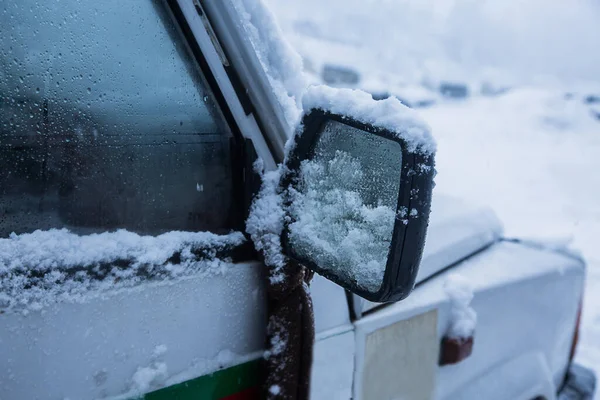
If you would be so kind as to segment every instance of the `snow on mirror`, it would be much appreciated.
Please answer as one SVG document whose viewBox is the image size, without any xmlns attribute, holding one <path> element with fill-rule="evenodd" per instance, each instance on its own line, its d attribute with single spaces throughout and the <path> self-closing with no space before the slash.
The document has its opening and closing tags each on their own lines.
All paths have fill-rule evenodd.
<svg viewBox="0 0 600 400">
<path fill-rule="evenodd" d="M 402 148 L 399 143 L 339 122 L 331 120 L 326 122 L 320 136 L 315 145 L 312 157 L 301 162 L 297 189 L 293 191 L 289 213 L 294 222 L 289 224 L 289 243 L 299 258 L 310 259 L 322 268 L 369 292 L 377 292 L 382 284 L 393 234 L 398 198 L 402 160 Z"/>
<path fill-rule="evenodd" d="M 401 300 L 411 293 L 418 272 L 428 224 L 434 173 L 434 146 L 428 141 L 430 137 L 427 129 L 417 121 L 409 111 L 394 106 L 389 109 L 369 97 L 370 102 L 357 103 L 351 115 L 360 115 L 360 111 L 371 110 L 391 118 L 363 118 L 359 120 L 349 117 L 347 112 L 334 113 L 325 109 L 337 101 L 325 101 L 323 107 L 313 108 L 305 114 L 287 158 L 281 187 L 284 194 L 285 228 L 282 235 L 283 251 L 289 258 L 320 274 L 350 291 L 372 301 L 385 302 Z M 378 121 L 394 122 L 386 125 Z"/>
</svg>

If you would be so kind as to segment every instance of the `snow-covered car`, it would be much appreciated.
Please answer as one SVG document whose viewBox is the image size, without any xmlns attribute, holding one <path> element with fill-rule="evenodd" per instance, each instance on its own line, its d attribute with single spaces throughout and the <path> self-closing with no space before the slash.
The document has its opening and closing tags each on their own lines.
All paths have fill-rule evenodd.
<svg viewBox="0 0 600 400">
<path fill-rule="evenodd" d="M 588 399 L 594 394 L 595 376 L 573 364 L 586 264 L 577 254 L 543 243 L 504 238 L 502 225 L 491 210 L 435 192 L 430 198 L 434 146 L 426 124 L 394 98 L 377 102 L 363 92 L 306 86 L 300 58 L 281 37 L 272 16 L 259 0 L 80 1 L 46 2 L 27 0 L 7 4 L 0 20 L 3 31 L 0 50 L 0 399 L 248 399 L 252 398 L 373 399 Z M 277 285 L 288 282 L 286 259 L 318 271 L 307 290 L 308 273 L 301 269 L 299 300 L 278 321 Z M 292 347 L 299 348 L 308 366 L 295 359 L 285 360 L 299 371 L 289 383 L 266 365 Z M 367 231 L 353 225 L 340 240 L 337 234 L 358 220 L 372 224 Z M 308 321 L 311 301 L 314 312 L 314 332 Z M 308 331 L 292 332 L 298 323 Z M 357 201 L 373 196 L 368 206 Z M 355 185 L 344 191 L 339 182 Z"/>
</svg>

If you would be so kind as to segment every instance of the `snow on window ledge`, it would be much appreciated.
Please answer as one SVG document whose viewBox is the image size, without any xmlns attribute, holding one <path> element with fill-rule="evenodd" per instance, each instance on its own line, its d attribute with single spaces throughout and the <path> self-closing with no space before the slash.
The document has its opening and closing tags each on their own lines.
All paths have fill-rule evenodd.
<svg viewBox="0 0 600 400">
<path fill-rule="evenodd" d="M 228 250 L 243 244 L 246 240 L 242 233 L 236 232 L 226 235 L 218 235 L 206 232 L 187 232 L 175 231 L 156 236 L 142 236 L 125 230 L 80 236 L 63 228 L 18 235 L 13 234 L 8 238 L 0 239 L 0 308 L 34 310 L 57 301 L 83 301 L 91 296 L 93 291 L 103 291 L 131 287 L 150 279 L 166 279 L 200 273 L 211 275 L 222 274 L 232 265 L 227 258 L 220 258 Z"/>
</svg>

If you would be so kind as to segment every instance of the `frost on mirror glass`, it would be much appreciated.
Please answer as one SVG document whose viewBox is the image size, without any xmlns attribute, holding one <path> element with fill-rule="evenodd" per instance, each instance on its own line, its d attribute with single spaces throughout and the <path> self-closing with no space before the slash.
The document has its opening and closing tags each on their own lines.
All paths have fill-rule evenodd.
<svg viewBox="0 0 600 400">
<path fill-rule="evenodd" d="M 395 221 L 401 173 L 402 149 L 399 143 L 335 121 L 329 121 L 325 125 L 311 158 L 303 161 L 300 166 L 299 181 L 295 189 L 290 189 L 291 203 L 289 212 L 293 222 L 289 226 L 289 243 L 292 250 L 301 259 L 308 259 L 319 267 L 351 285 L 370 292 L 377 292 L 383 282 Z"/>
</svg>

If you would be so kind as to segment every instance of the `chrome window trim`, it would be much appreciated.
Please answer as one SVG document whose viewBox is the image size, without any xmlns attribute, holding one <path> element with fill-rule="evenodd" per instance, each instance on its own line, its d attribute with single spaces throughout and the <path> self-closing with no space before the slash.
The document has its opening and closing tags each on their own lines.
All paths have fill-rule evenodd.
<svg viewBox="0 0 600 400">
<path fill-rule="evenodd" d="M 260 129 L 255 117 L 252 113 L 246 115 L 244 108 L 226 71 L 224 65 L 228 63 L 222 51 L 217 50 L 213 41 L 217 41 L 216 37 L 211 38 L 205 22 L 198 12 L 197 7 L 201 7 L 200 2 L 193 0 L 175 0 L 180 9 L 190 29 L 194 39 L 202 52 L 213 75 L 216 80 L 228 106 L 244 138 L 251 139 L 257 154 L 263 161 L 266 170 L 272 170 L 276 168 L 276 163 L 274 158 Z M 208 29 L 213 30 L 209 25 Z"/>
<path fill-rule="evenodd" d="M 211 20 L 215 32 L 229 59 L 230 64 L 234 67 L 257 115 L 259 125 L 269 145 L 274 157 L 277 162 L 283 162 L 286 142 L 292 134 L 291 128 L 286 120 L 282 106 L 274 92 L 266 72 L 256 53 L 253 45 L 247 35 L 233 3 L 237 0 L 195 0 L 202 4 Z"/>
</svg>

